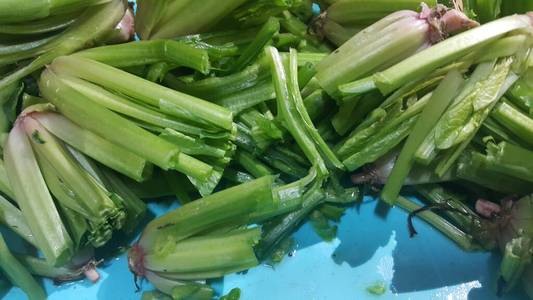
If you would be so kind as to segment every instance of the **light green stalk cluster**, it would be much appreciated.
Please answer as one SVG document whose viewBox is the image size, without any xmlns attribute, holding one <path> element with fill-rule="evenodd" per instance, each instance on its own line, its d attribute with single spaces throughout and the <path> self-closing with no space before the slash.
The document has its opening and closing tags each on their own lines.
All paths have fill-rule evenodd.
<svg viewBox="0 0 533 300">
<path fill-rule="evenodd" d="M 87 145 L 83 145 L 80 136 L 61 126 L 55 126 L 54 130 L 61 133 L 67 142 L 102 163 L 140 182 L 149 177 L 152 164 L 164 170 L 174 170 L 184 173 L 198 189 L 202 195 L 210 194 L 221 178 L 223 169 L 229 162 L 235 147 L 232 142 L 235 132 L 232 113 L 225 108 L 198 98 L 166 88 L 106 64 L 92 60 L 113 61 L 105 54 L 126 49 L 123 45 L 118 45 L 88 50 L 72 56 L 57 58 L 49 68 L 43 72 L 40 81 L 41 91 L 45 98 L 55 105 L 60 113 L 70 120 L 76 129 L 85 133 L 86 138 L 98 139 L 117 151 L 130 154 L 121 159 L 124 163 L 111 159 L 117 156 L 112 152 L 101 150 L 98 158 L 88 153 Z M 169 56 L 161 56 L 160 51 L 174 45 L 175 49 L 171 51 L 183 50 L 175 62 L 181 65 L 188 60 L 200 70 L 209 69 L 209 62 L 204 50 L 198 50 L 177 42 L 157 43 L 149 41 L 141 43 L 128 51 L 135 56 L 143 56 L 146 51 L 150 52 L 155 51 L 153 58 L 158 60 Z M 99 151 L 94 146 L 92 152 Z"/>
</svg>

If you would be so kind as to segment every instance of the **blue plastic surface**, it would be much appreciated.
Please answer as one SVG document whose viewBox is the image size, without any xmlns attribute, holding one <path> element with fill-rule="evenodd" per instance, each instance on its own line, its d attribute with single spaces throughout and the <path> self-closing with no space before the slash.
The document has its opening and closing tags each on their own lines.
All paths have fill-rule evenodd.
<svg viewBox="0 0 533 300">
<path fill-rule="evenodd" d="M 528 299 L 524 294 L 517 293 L 501 298 L 495 296 L 494 281 L 499 261 L 498 255 L 487 253 L 465 253 L 438 232 L 420 220 L 415 220 L 415 225 L 419 233 L 415 238 L 409 239 L 406 224 L 407 213 L 397 208 L 391 209 L 385 221 L 374 213 L 376 202 L 367 197 L 363 203 L 347 211 L 339 226 L 337 239 L 329 243 L 321 241 L 307 223 L 295 234 L 297 249 L 292 257 L 287 257 L 278 265 L 274 267 L 263 265 L 250 270 L 245 274 L 234 274 L 213 282 L 219 293 L 226 293 L 236 286 L 242 289 L 242 300 L 260 300 L 264 299 L 295 300 L 321 299 L 326 300 L 349 299 L 481 299 Z M 127 267 L 125 254 L 105 264 L 100 270 L 102 277 L 98 283 L 93 285 L 85 281 L 55 287 L 48 279 L 44 283 L 51 300 L 79 299 L 94 300 L 140 299 L 142 293 L 136 293 L 132 276 Z M 368 293 L 366 288 L 383 282 L 387 288 L 386 294 L 379 296 Z M 158 203 L 150 205 L 150 210 L 158 215 L 172 208 L 176 204 Z M 23 293 L 16 287 L 4 295 L 5 299 L 25 299 Z M 142 290 L 152 290 L 151 285 L 144 281 Z"/>
</svg>

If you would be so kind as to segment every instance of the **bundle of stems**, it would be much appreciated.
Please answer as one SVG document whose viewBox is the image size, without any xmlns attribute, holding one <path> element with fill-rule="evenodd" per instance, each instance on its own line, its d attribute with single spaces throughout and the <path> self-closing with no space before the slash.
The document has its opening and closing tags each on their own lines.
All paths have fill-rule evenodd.
<svg viewBox="0 0 533 300">
<path fill-rule="evenodd" d="M 451 37 L 433 46 L 423 50 L 382 71 L 377 72 L 370 76 L 339 87 L 346 95 L 358 95 L 377 88 L 382 94 L 387 95 L 412 81 L 419 81 L 429 76 L 438 69 L 456 62 L 461 62 L 469 65 L 494 59 L 513 55 L 523 47 L 527 49 L 531 44 L 531 30 L 532 18 L 528 15 L 514 15 L 493 21 Z M 518 49 L 510 38 L 514 35 L 519 35 L 524 34 L 525 40 L 520 42 Z M 501 51 L 492 51 L 497 49 Z"/>
<path fill-rule="evenodd" d="M 33 237 L 30 241 L 43 252 L 47 260 L 54 265 L 59 266 L 70 260 L 75 251 L 89 245 L 99 247 L 106 243 L 115 231 L 125 228 L 132 230 L 142 217 L 146 208 L 142 201 L 127 191 L 118 179 L 110 176 L 104 181 L 101 174 L 96 173 L 99 167 L 92 163 L 85 156 L 64 144 L 61 133 L 67 133 L 72 136 L 80 133 L 77 140 L 79 143 L 87 135 L 78 127 L 57 113 L 44 111 L 38 107 L 29 107 L 19 116 L 7 142 L 5 155 L 7 176 L 14 195 Z M 111 160 L 110 154 L 102 151 L 118 148 L 114 153 L 119 154 L 121 149 L 107 142 L 99 144 L 103 147 L 98 150 L 98 144 L 85 145 L 81 147 L 96 155 L 103 155 L 106 159 Z M 23 172 L 25 167 L 32 167 L 34 180 L 38 184 L 28 185 L 24 183 L 27 179 Z M 57 237 L 50 234 L 45 226 L 56 226 Z M 21 149 L 28 157 L 26 162 L 15 149 Z M 16 231 L 26 237 L 24 226 Z M 89 140 L 97 142 L 98 138 L 89 135 Z M 41 218 L 32 217 L 38 211 Z M 37 201 L 32 195 L 41 195 Z M 60 134 L 55 136 L 58 127 Z M 12 207 L 13 215 L 17 211 Z M 121 162 L 126 165 L 126 161 Z"/>
<path fill-rule="evenodd" d="M 103 41 L 121 20 L 125 13 L 127 5 L 125 1 L 119 0 L 96 0 L 94 1 L 61 1 L 55 2 L 39 1 L 35 1 L 35 8 L 39 10 L 44 6 L 48 6 L 52 3 L 57 4 L 60 10 L 62 5 L 69 7 L 83 7 L 84 5 L 99 4 L 91 6 L 85 10 L 64 30 L 53 36 L 41 38 L 38 41 L 24 42 L 7 46 L 0 47 L 0 66 L 12 65 L 22 60 L 34 58 L 31 62 L 22 66 L 0 80 L 0 90 L 30 74 L 40 69 L 45 65 L 49 63 L 55 58 L 62 55 L 67 55 L 83 48 L 88 47 Z M 8 1 L 1 5 L 7 4 L 8 9 L 1 9 L 2 13 L 10 11 L 19 6 L 14 4 L 17 1 Z M 46 13 L 46 9 L 43 9 L 43 13 Z M 18 15 L 15 12 L 13 16 Z"/>
<path fill-rule="evenodd" d="M 103 53 L 110 53 L 120 45 L 100 50 L 89 50 L 73 56 L 57 58 L 47 71 L 43 72 L 40 82 L 41 91 L 47 100 L 54 104 L 61 113 L 90 135 L 100 136 L 121 151 L 131 153 L 130 157 L 139 162 L 135 164 L 123 164 L 119 166 L 108 159 L 99 161 L 116 170 L 138 181 L 145 179 L 149 174 L 146 167 L 153 164 L 165 170 L 177 170 L 187 175 L 203 196 L 211 193 L 221 177 L 223 169 L 229 162 L 235 147 L 232 142 L 235 133 L 232 112 L 217 105 L 186 94 L 169 89 L 97 61 L 85 57 L 97 58 L 103 61 L 110 59 Z M 182 60 L 189 59 L 205 66 L 206 62 L 203 50 L 196 50 L 178 43 L 178 49 L 184 49 Z M 152 49 L 153 42 L 148 42 L 132 49 L 133 56 L 142 55 L 145 49 Z"/>
<path fill-rule="evenodd" d="M 277 108 L 275 117 L 267 105 L 251 105 L 255 108 L 239 112 L 237 145 L 244 148 L 236 153 L 233 165 L 246 171 L 226 170 L 225 176 L 241 184 L 189 203 L 151 222 L 145 229 L 139 241 L 129 253 L 130 267 L 135 274 L 146 277 L 161 291 L 169 295 L 186 280 L 206 279 L 250 268 L 269 257 L 272 253 L 309 214 L 326 201 L 354 201 L 358 196 L 357 189 L 344 189 L 335 179 L 334 170 L 344 168 L 314 126 L 311 115 L 316 118 L 319 114 L 313 105 L 306 106 L 300 92 L 298 54 L 293 48 L 287 56 L 282 56 L 274 47 L 266 47 L 264 59 L 234 75 L 218 78 L 210 78 L 186 84 L 171 78 L 175 88 L 192 93 L 203 93 L 207 96 L 215 97 L 209 90 L 232 93 L 221 88 L 225 86 L 232 88 L 235 82 L 242 82 L 246 74 L 262 74 L 256 69 L 269 70 L 273 77 L 261 79 L 272 81 Z M 246 141 L 253 127 L 268 123 L 279 120 L 278 130 L 285 132 L 286 139 L 294 139 L 297 150 L 268 147 L 255 151 L 258 147 L 255 140 Z M 245 225 L 269 223 L 262 234 L 258 227 L 250 227 Z M 285 175 L 293 175 L 301 180 L 286 184 Z M 321 97 L 314 96 L 308 103 L 317 103 L 323 101 Z M 201 264 L 208 256 L 210 265 Z M 294 173 L 298 168 L 303 170 L 302 174 Z M 275 173 L 284 175 L 276 179 Z M 309 173 L 304 169 L 312 166 Z M 300 157 L 302 150 L 306 158 Z M 253 251 L 259 251 L 258 258 Z"/>
<path fill-rule="evenodd" d="M 351 86 L 339 86 L 385 69 L 390 66 L 398 63 L 418 52 L 440 41 L 453 32 L 475 27 L 477 23 L 470 20 L 460 12 L 440 6 L 431 9 L 425 5 L 421 13 L 405 10 L 395 12 L 381 19 L 352 37 L 344 43 L 334 52 L 324 59 L 318 64 L 316 77 L 321 86 L 331 95 L 340 98 L 339 87 L 344 94 L 353 94 L 354 92 Z"/>
<path fill-rule="evenodd" d="M 275 176 L 265 176 L 221 191 L 189 203 L 150 222 L 143 232 L 138 242 L 129 252 L 130 269 L 139 276 L 146 276 L 156 287 L 162 279 L 173 281 L 204 279 L 218 277 L 228 273 L 244 270 L 259 264 L 253 249 L 262 234 L 258 227 L 246 227 L 246 225 L 256 223 L 293 210 L 301 205 L 303 193 L 316 176 L 311 176 L 287 185 L 275 186 Z"/>
<path fill-rule="evenodd" d="M 146 205 L 142 200 L 177 196 L 180 207 L 150 221 L 128 254 L 130 271 L 150 281 L 158 291 L 144 294 L 143 299 L 212 299 L 215 293 L 206 280 L 249 269 L 263 262 L 278 263 L 294 245 L 290 235 L 307 219 L 321 239 L 332 241 L 344 211 L 363 196 L 359 186 L 348 186 L 348 176 L 357 185 L 381 186 L 381 200 L 409 211 L 409 233 L 416 234 L 412 219 L 418 215 L 466 251 L 491 251 L 498 247 L 503 255 L 498 279 L 500 291 L 506 292 L 531 277 L 531 199 L 533 175 L 532 26 L 531 15 L 511 15 L 480 26 L 475 20 L 494 19 L 500 6 L 499 1 L 451 1 L 456 10 L 431 1 L 425 4 L 410 0 L 322 0 L 323 14 L 313 20 L 312 0 L 138 1 L 136 30 L 142 40 L 109 46 L 120 33 L 115 30 L 128 24 L 124 0 L 63 0 L 21 5 L 19 22 L 0 19 L 0 100 L 0 143 L 5 160 L 0 160 L 0 222 L 42 253 L 42 258 L 0 251 L 2 267 L 14 276 L 7 279 L 27 290 L 30 296 L 40 295 L 29 273 L 58 280 L 97 279 L 93 250 L 107 243 L 117 235 L 131 234 L 144 217 Z M 413 190 L 422 198 L 422 205 L 403 196 Z M 338 50 L 312 32 L 313 28 L 338 46 Z M 521 8 L 505 2 L 504 14 Z M 238 298 L 238 289 L 220 299 Z M 17 71 L 15 67 L 27 59 L 31 62 Z M 12 9 L 13 1 L 8 0 L 1 7 Z"/>
</svg>

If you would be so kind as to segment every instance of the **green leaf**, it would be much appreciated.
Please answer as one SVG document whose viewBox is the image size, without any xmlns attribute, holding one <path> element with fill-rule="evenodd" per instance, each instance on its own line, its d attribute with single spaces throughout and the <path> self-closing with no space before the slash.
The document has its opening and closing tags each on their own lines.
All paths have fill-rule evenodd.
<svg viewBox="0 0 533 300">
<path fill-rule="evenodd" d="M 463 98 L 459 95 L 455 103 L 442 117 L 435 129 L 435 144 L 438 149 L 448 149 L 468 139 L 473 133 L 477 131 L 486 117 L 487 111 L 491 109 L 501 96 L 501 90 L 504 85 L 513 59 L 501 59 L 495 66 L 492 72 L 487 78 L 475 83 L 471 91 Z M 468 84 L 465 88 L 469 88 Z"/>
<path fill-rule="evenodd" d="M 455 141 L 459 135 L 459 132 L 470 119 L 473 112 L 472 104 L 471 103 L 476 95 L 472 94 L 453 107 L 445 113 L 436 127 L 435 132 L 435 140 L 436 146 L 440 149 L 446 149 L 451 147 L 456 144 Z"/>
</svg>

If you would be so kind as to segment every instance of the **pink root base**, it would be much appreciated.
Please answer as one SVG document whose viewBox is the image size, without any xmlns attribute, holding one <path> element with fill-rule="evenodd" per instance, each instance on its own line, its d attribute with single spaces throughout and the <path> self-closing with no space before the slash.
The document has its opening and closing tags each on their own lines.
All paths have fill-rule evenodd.
<svg viewBox="0 0 533 300">
<path fill-rule="evenodd" d="M 128 254 L 128 264 L 130 271 L 136 275 L 137 276 L 142 277 L 144 276 L 146 271 L 144 267 L 144 251 L 137 242 L 129 251 Z"/>
</svg>

